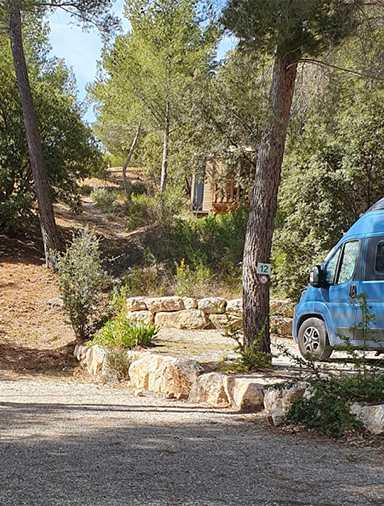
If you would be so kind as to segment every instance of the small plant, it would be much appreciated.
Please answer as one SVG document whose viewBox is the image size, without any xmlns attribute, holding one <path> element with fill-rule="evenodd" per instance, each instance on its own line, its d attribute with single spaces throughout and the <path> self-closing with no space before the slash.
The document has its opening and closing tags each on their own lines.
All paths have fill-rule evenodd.
<svg viewBox="0 0 384 506">
<path fill-rule="evenodd" d="M 53 256 L 58 276 L 58 280 L 63 299 L 64 307 L 68 314 L 69 318 L 78 340 L 83 341 L 87 338 L 94 323 L 94 316 L 103 304 L 102 292 L 106 287 L 108 280 L 108 276 L 102 269 L 99 250 L 99 241 L 95 234 L 86 228 L 74 236 L 70 247 L 63 253 L 55 252 Z"/>
<path fill-rule="evenodd" d="M 120 316 L 115 319 L 108 321 L 103 328 L 99 330 L 93 339 L 89 344 L 98 344 L 113 348 L 123 347 L 126 348 L 131 348 L 138 346 L 148 347 L 153 345 L 159 331 L 159 328 L 152 324 L 145 324 L 141 322 L 136 322 L 129 320 L 122 316 Z"/>
<path fill-rule="evenodd" d="M 106 363 L 109 370 L 115 377 L 119 382 L 129 379 L 129 369 L 130 363 L 125 352 L 123 351 L 111 351 L 106 357 Z"/>
<path fill-rule="evenodd" d="M 175 275 L 176 289 L 179 296 L 198 296 L 207 292 L 208 288 L 212 281 L 212 274 L 209 268 L 204 264 L 203 260 L 195 262 L 195 269 L 193 269 L 182 259 L 179 266 L 175 261 L 176 269 L 176 277 Z"/>
<path fill-rule="evenodd" d="M 233 360 L 228 366 L 228 371 L 233 372 L 249 373 L 256 370 L 266 368 L 271 366 L 272 354 L 260 351 L 260 347 L 264 330 L 263 328 L 259 335 L 254 340 L 250 346 L 245 346 L 244 341 L 244 337 L 239 329 L 235 329 L 231 327 L 226 331 L 225 335 L 233 339 L 238 343 L 233 350 L 241 355 Z"/>
</svg>

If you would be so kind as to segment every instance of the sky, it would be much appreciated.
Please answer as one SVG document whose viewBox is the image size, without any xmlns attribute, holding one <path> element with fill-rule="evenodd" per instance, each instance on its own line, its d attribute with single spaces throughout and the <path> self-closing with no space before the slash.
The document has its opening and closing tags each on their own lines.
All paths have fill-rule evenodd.
<svg viewBox="0 0 384 506">
<path fill-rule="evenodd" d="M 50 41 L 52 48 L 50 56 L 55 56 L 64 59 L 67 66 L 72 68 L 76 77 L 80 100 L 84 100 L 86 93 L 85 88 L 86 84 L 91 82 L 95 79 L 97 61 L 100 57 L 102 45 L 101 39 L 96 30 L 85 32 L 80 28 L 70 24 L 70 16 L 58 8 L 57 11 L 50 16 L 49 21 L 51 30 L 50 37 Z M 230 38 L 225 38 L 219 47 L 218 55 L 221 59 L 227 50 L 234 46 L 234 40 Z M 114 13 L 122 19 L 122 15 L 124 0 L 118 0 L 114 5 Z M 92 107 L 89 107 L 84 119 L 91 123 L 95 119 L 93 114 Z M 129 23 L 123 19 L 123 28 L 126 32 Z"/>
</svg>

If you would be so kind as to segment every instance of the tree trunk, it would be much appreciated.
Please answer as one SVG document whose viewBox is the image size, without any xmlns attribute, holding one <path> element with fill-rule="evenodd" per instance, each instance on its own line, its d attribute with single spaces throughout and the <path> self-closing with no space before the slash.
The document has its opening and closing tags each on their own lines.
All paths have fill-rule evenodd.
<svg viewBox="0 0 384 506">
<path fill-rule="evenodd" d="M 51 198 L 51 192 L 48 181 L 44 163 L 41 141 L 27 70 L 22 40 L 20 5 L 19 0 L 8 0 L 9 11 L 10 15 L 10 37 L 13 59 L 20 99 L 29 152 L 31 166 L 35 190 L 38 206 L 40 224 L 45 253 L 46 263 L 47 267 L 53 268 L 51 254 L 51 250 L 55 250 L 59 249 L 59 242 Z"/>
<path fill-rule="evenodd" d="M 256 338 L 261 337 L 260 345 L 255 347 L 261 351 L 270 352 L 269 318 L 269 279 L 256 273 L 257 263 L 269 263 L 277 204 L 277 198 L 288 122 L 294 89 L 297 69 L 297 60 L 289 54 L 283 57 L 276 56 L 270 93 L 271 107 L 269 120 L 263 132 L 258 154 L 253 191 L 247 228 L 243 261 L 243 295 L 244 317 L 244 344 L 249 347 Z"/>
<path fill-rule="evenodd" d="M 126 175 L 126 171 L 130 162 L 132 156 L 137 142 L 141 127 L 141 119 L 140 121 L 137 128 L 135 136 L 132 143 L 126 160 L 123 167 L 122 172 L 123 184 L 126 196 L 129 204 L 131 203 L 131 184 L 129 180 L 127 179 Z"/>
<path fill-rule="evenodd" d="M 168 148 L 169 126 L 169 105 L 167 101 L 165 112 L 165 121 L 163 139 L 163 144 L 162 163 L 161 170 L 160 191 L 160 195 L 164 192 L 166 188 L 167 177 L 168 157 Z"/>
</svg>

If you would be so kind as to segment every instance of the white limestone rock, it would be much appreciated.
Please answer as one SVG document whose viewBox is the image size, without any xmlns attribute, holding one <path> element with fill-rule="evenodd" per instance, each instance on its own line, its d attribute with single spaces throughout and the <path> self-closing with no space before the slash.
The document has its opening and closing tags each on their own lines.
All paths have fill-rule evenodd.
<svg viewBox="0 0 384 506">
<path fill-rule="evenodd" d="M 108 354 L 107 350 L 100 345 L 96 344 L 88 348 L 85 358 L 83 362 L 87 370 L 90 375 L 95 376 L 101 372 L 105 359 Z"/>
<path fill-rule="evenodd" d="M 355 415 L 364 425 L 371 433 L 378 435 L 384 434 L 384 405 L 377 405 L 371 406 L 363 405 L 358 403 L 354 403 L 351 407 L 351 413 Z"/>
<path fill-rule="evenodd" d="M 204 403 L 216 406 L 225 406 L 229 405 L 229 400 L 226 391 L 227 390 L 226 386 L 228 379 L 228 377 L 222 374 L 214 372 L 203 374 L 197 378 L 191 389 L 188 399 L 189 402 L 196 403 Z"/>
<path fill-rule="evenodd" d="M 182 300 L 183 300 L 185 309 L 189 310 L 190 309 L 196 309 L 198 308 L 198 304 L 196 299 L 191 297 L 183 297 Z"/>
<path fill-rule="evenodd" d="M 243 327 L 243 320 L 241 317 L 237 317 L 230 314 L 212 314 L 208 316 L 208 317 L 216 329 L 227 329 L 231 327 L 234 328 L 239 329 Z"/>
<path fill-rule="evenodd" d="M 182 297 L 172 296 L 170 297 L 146 298 L 145 300 L 148 310 L 152 312 L 152 313 L 180 311 L 185 309 L 184 303 Z"/>
<path fill-rule="evenodd" d="M 155 325 L 161 327 L 165 327 L 181 329 L 190 329 L 195 330 L 204 328 L 208 324 L 208 320 L 204 312 L 196 309 L 190 310 L 184 310 L 172 313 L 162 312 L 155 314 Z"/>
<path fill-rule="evenodd" d="M 241 317 L 243 316 L 243 300 L 240 298 L 236 299 L 228 300 L 226 308 L 227 313 L 230 313 L 234 315 L 234 316 Z"/>
<path fill-rule="evenodd" d="M 149 385 L 153 390 L 153 379 L 152 377 L 165 359 L 165 357 L 158 355 L 153 354 L 149 354 L 133 362 L 132 362 L 129 368 L 129 375 L 131 384 L 133 388 L 140 389 L 149 389 Z"/>
<path fill-rule="evenodd" d="M 280 316 L 289 318 L 293 318 L 294 310 L 295 305 L 294 304 L 292 300 L 288 298 L 289 299 L 284 299 L 280 300 L 274 299 L 270 300 L 270 311 L 272 315 Z"/>
<path fill-rule="evenodd" d="M 76 344 L 74 351 L 74 356 L 83 366 L 84 361 L 86 357 L 86 354 L 89 348 L 89 346 L 88 345 L 80 344 Z"/>
<path fill-rule="evenodd" d="M 132 297 L 127 299 L 126 304 L 126 308 L 128 312 L 141 311 L 146 310 L 148 309 L 145 301 L 144 298 L 140 297 Z"/>
<path fill-rule="evenodd" d="M 239 377 L 228 377 L 227 388 L 227 395 L 231 404 L 238 407 L 239 409 L 247 411 L 261 411 L 264 407 L 264 391 L 265 384 L 253 378 Z"/>
<path fill-rule="evenodd" d="M 174 394 L 174 396 L 188 396 L 192 386 L 203 371 L 202 367 L 196 360 L 174 359 L 174 360 L 164 361 L 158 372 L 161 377 L 160 381 L 161 383 L 161 392 L 165 395 Z"/>
<path fill-rule="evenodd" d="M 305 392 L 308 385 L 305 383 L 301 382 L 289 388 L 271 388 L 265 389 L 264 394 L 264 406 L 265 410 L 269 413 L 282 412 L 287 412 L 290 408 L 294 400 L 299 398 L 303 396 Z"/>
<path fill-rule="evenodd" d="M 127 312 L 126 318 L 131 321 L 141 322 L 142 323 L 148 325 L 149 323 L 153 323 L 154 319 L 154 316 L 152 312 L 148 310 L 140 310 L 132 312 Z"/>
<path fill-rule="evenodd" d="M 202 311 L 207 314 L 221 314 L 225 312 L 226 306 L 227 303 L 225 299 L 218 297 L 209 297 L 211 298 L 206 298 L 198 300 L 198 309 Z"/>
</svg>

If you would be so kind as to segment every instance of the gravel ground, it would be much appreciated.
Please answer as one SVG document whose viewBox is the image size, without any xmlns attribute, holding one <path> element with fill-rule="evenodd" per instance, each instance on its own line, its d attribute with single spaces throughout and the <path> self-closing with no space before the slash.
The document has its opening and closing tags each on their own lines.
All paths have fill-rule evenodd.
<svg viewBox="0 0 384 506">
<path fill-rule="evenodd" d="M 209 506 L 223 505 L 244 506 L 252 505 L 269 506 L 353 506 L 384 505 L 383 449 L 353 446 L 324 440 L 313 435 L 286 433 L 268 426 L 261 415 L 235 413 L 228 410 L 213 409 L 165 399 L 151 395 L 136 398 L 128 387 L 94 384 L 85 381 L 36 377 L 32 379 L 0 380 L 0 506 L 129 506 L 133 505 L 158 506 L 172 505 Z"/>
</svg>

